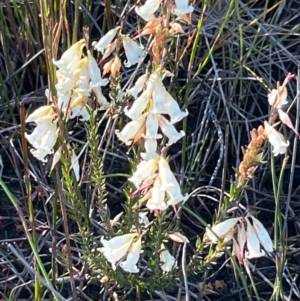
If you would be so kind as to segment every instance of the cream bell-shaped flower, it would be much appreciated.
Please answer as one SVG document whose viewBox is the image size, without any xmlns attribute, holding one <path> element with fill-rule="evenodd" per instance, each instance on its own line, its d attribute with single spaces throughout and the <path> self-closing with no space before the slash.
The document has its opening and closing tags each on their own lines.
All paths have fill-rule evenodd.
<svg viewBox="0 0 300 301">
<path fill-rule="evenodd" d="M 146 55 L 145 50 L 144 52 L 144 47 L 136 42 L 134 40 L 127 36 L 123 36 L 123 45 L 125 52 L 126 58 L 127 56 L 127 61 L 124 62 L 125 67 L 129 68 L 130 67 L 133 65 L 138 64 Z"/>
<path fill-rule="evenodd" d="M 52 107 L 53 106 L 42 106 L 36 110 L 28 116 L 25 122 L 35 122 L 37 125 L 33 132 L 30 134 L 25 133 L 25 137 L 28 141 L 34 148 L 30 150 L 33 155 L 39 160 L 43 162 L 47 162 L 46 156 L 53 153 L 53 148 L 56 142 L 58 134 L 57 131 L 57 126 L 56 113 Z"/>
<path fill-rule="evenodd" d="M 279 89 L 272 89 L 270 93 L 268 95 L 268 101 L 270 106 L 276 105 L 276 109 L 279 109 L 288 104 L 287 97 L 288 95 L 286 87 L 279 87 L 280 91 L 279 93 L 278 90 Z"/>
<path fill-rule="evenodd" d="M 34 131 L 30 134 L 25 133 L 25 137 L 28 141 L 34 148 L 30 150 L 33 155 L 39 160 L 43 162 L 47 162 L 46 156 L 54 153 L 53 147 L 55 146 L 58 135 L 57 128 L 57 121 L 53 121 L 52 118 L 44 119 L 44 122 L 38 123 Z"/>
<path fill-rule="evenodd" d="M 260 257 L 265 255 L 264 249 L 263 251 L 260 246 L 260 242 L 256 233 L 248 218 L 246 218 L 247 226 L 247 247 L 248 251 L 246 253 L 246 258 L 248 258 L 248 259 Z"/>
<path fill-rule="evenodd" d="M 141 92 L 148 78 L 148 74 L 143 74 L 145 75 L 140 76 L 137 80 L 133 87 L 129 89 L 127 89 L 127 93 L 133 97 L 136 98 L 140 92 Z"/>
<path fill-rule="evenodd" d="M 147 161 L 143 161 L 137 165 L 137 170 L 133 173 L 132 177 L 128 179 L 131 182 L 138 188 L 142 182 L 153 176 L 156 172 L 158 168 L 158 160 L 157 158 Z"/>
<path fill-rule="evenodd" d="M 165 247 L 163 243 L 161 246 L 160 258 L 160 262 L 164 264 L 161 265 L 161 269 L 166 273 L 170 272 L 175 267 L 177 263 L 175 259 Z"/>
<path fill-rule="evenodd" d="M 194 9 L 193 6 L 189 5 L 189 0 L 175 0 L 176 8 L 172 11 L 177 15 L 179 15 L 188 14 L 192 12 L 193 12 Z"/>
<path fill-rule="evenodd" d="M 101 237 L 101 242 L 104 246 L 98 249 L 106 258 L 112 265 L 113 270 L 116 270 L 116 263 L 122 259 L 127 253 L 132 245 L 134 240 L 137 236 L 137 234 L 133 233 L 135 234 L 127 234 L 115 237 L 109 240 L 105 240 L 104 237 Z"/>
<path fill-rule="evenodd" d="M 149 83 L 147 86 L 147 90 L 152 92 L 153 105 L 150 111 L 155 114 L 168 114 L 170 117 L 170 124 L 174 124 L 178 122 L 188 115 L 188 110 L 182 111 L 181 110 L 177 102 L 166 90 L 162 82 L 162 78 L 158 75 L 157 71 L 151 74 L 149 79 Z"/>
<path fill-rule="evenodd" d="M 89 50 L 88 52 L 87 61 L 89 74 L 90 80 L 90 88 L 93 88 L 101 86 L 106 86 L 109 82 L 109 80 L 107 79 L 103 79 L 101 76 L 100 70 L 95 59 L 91 54 Z"/>
<path fill-rule="evenodd" d="M 174 126 L 174 125 L 169 122 L 166 118 L 161 115 L 158 115 L 157 117 L 159 126 L 164 134 L 164 135 L 168 137 L 169 140 L 168 141 L 167 145 L 169 146 L 175 143 L 184 136 L 185 136 L 185 132 L 182 130 L 179 132 L 178 133 Z"/>
<path fill-rule="evenodd" d="M 127 107 L 124 108 L 125 115 L 129 117 L 130 119 L 134 120 L 138 120 L 141 115 L 146 108 L 151 99 L 151 95 L 146 89 L 134 102 L 130 109 Z"/>
<path fill-rule="evenodd" d="M 137 267 L 137 263 L 139 260 L 140 253 L 142 252 L 141 247 L 141 240 L 142 236 L 140 236 L 137 241 L 133 243 L 128 253 L 126 260 L 120 263 L 121 268 L 125 271 L 129 273 L 138 273 L 139 271 L 139 269 Z"/>
<path fill-rule="evenodd" d="M 25 122 L 27 123 L 30 122 L 34 122 L 38 124 L 44 123 L 42 122 L 50 118 L 53 118 L 56 114 L 52 106 L 50 105 L 45 105 L 47 106 L 43 106 L 37 109 L 27 117 Z"/>
<path fill-rule="evenodd" d="M 153 187 L 151 193 L 151 198 L 147 201 L 146 206 L 148 209 L 152 211 L 156 211 L 160 210 L 162 211 L 167 209 L 168 207 L 167 203 L 165 201 L 165 195 L 166 191 L 163 189 L 162 188 L 162 183 L 160 177 L 161 176 L 157 176 L 154 182 Z"/>
<path fill-rule="evenodd" d="M 105 49 L 110 45 L 112 41 L 115 37 L 120 27 L 121 26 L 119 26 L 115 28 L 110 30 L 97 42 L 93 42 L 92 45 L 94 48 L 96 50 L 104 54 Z"/>
<path fill-rule="evenodd" d="M 66 77 L 72 77 L 74 72 L 79 68 L 80 62 L 82 55 L 82 49 L 85 45 L 85 40 L 83 39 L 74 44 L 64 52 L 60 59 L 56 61 L 55 59 L 52 60 L 54 65 L 56 65 L 59 69 L 61 74 Z"/>
<path fill-rule="evenodd" d="M 150 160 L 156 158 L 158 158 L 157 149 L 157 139 L 153 138 L 144 138 L 144 144 L 145 152 L 143 152 L 140 154 L 143 160 Z"/>
<path fill-rule="evenodd" d="M 154 19 L 154 13 L 158 10 L 159 6 L 162 1 L 163 0 L 147 0 L 144 4 L 144 5 L 138 7 L 138 5 L 135 9 L 135 12 L 143 19 L 146 21 L 150 21 L 150 20 Z"/>
<path fill-rule="evenodd" d="M 187 193 L 183 196 L 181 192 L 181 189 L 173 173 L 170 169 L 169 165 L 166 159 L 161 156 L 158 163 L 159 169 L 159 174 L 161 181 L 161 189 L 165 190 L 169 198 L 167 202 L 168 207 L 169 206 L 173 206 L 181 202 L 185 201 L 188 197 Z"/>
<path fill-rule="evenodd" d="M 223 239 L 228 234 L 231 229 L 235 227 L 235 225 L 239 222 L 241 218 L 237 217 L 239 218 L 231 218 L 215 225 L 210 228 L 208 227 L 206 227 L 206 232 L 209 239 L 212 243 L 217 244 L 218 242 L 218 238 Z"/>
<path fill-rule="evenodd" d="M 251 214 L 251 218 L 253 223 L 253 227 L 260 242 L 265 251 L 269 252 L 273 252 L 273 246 L 272 241 L 268 232 L 261 222 L 253 216 Z"/>
<path fill-rule="evenodd" d="M 134 120 L 126 124 L 122 131 L 116 130 L 115 132 L 118 138 L 127 145 L 130 145 L 140 139 L 145 130 L 145 121 L 148 113 L 144 113 L 138 120 Z"/>
<path fill-rule="evenodd" d="M 146 122 L 146 133 L 144 136 L 147 138 L 153 138 L 158 139 L 162 138 L 162 135 L 158 134 L 159 122 L 156 114 L 154 114 L 148 113 L 147 119 Z"/>
<path fill-rule="evenodd" d="M 282 134 L 277 131 L 266 121 L 264 121 L 264 124 L 265 132 L 267 136 L 268 140 L 273 147 L 273 152 L 274 156 L 276 156 L 280 154 L 285 154 L 289 145 L 289 141 L 286 141 L 283 136 Z"/>
</svg>

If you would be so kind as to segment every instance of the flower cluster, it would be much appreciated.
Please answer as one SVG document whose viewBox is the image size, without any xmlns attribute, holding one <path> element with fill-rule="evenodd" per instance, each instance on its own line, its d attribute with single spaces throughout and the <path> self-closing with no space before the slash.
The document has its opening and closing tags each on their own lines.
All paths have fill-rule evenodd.
<svg viewBox="0 0 300 301">
<path fill-rule="evenodd" d="M 232 240 L 233 244 L 233 252 L 238 259 L 241 265 L 245 257 L 249 259 L 264 256 L 265 252 L 273 252 L 273 245 L 270 237 L 268 232 L 265 228 L 261 222 L 252 215 L 243 218 L 245 219 L 239 217 L 235 218 L 231 218 L 215 225 L 210 228 L 208 226 L 206 229 L 207 236 L 210 242 L 217 244 L 220 238 L 225 243 Z M 245 228 L 244 221 L 246 221 L 246 230 Z M 245 246 L 247 246 L 247 251 L 245 251 Z"/>
<path fill-rule="evenodd" d="M 117 27 L 112 29 L 105 34 L 98 42 L 93 42 L 92 44 L 95 50 L 101 52 L 103 56 L 101 61 L 102 61 L 111 55 L 117 48 L 120 38 L 122 43 L 125 53 L 127 59 L 124 63 L 125 67 L 129 68 L 130 67 L 140 62 L 146 55 L 146 53 L 143 46 L 139 44 L 127 35 L 117 34 L 120 28 L 121 27 Z M 119 57 L 116 53 L 113 59 L 107 62 L 104 67 L 105 70 L 109 69 L 113 70 L 117 64 L 117 68 L 118 72 L 121 66 Z"/>
<path fill-rule="evenodd" d="M 63 114 L 65 120 L 81 116 L 82 121 L 89 121 L 89 115 L 85 106 L 92 93 L 102 108 L 106 108 L 110 105 L 102 93 L 101 87 L 108 84 L 108 80 L 102 78 L 96 61 L 88 49 L 87 56 L 84 56 L 82 51 L 85 46 L 85 40 L 80 40 L 63 53 L 62 57 L 57 61 L 53 59 L 53 64 L 59 68 L 56 72 L 57 82 L 56 86 L 57 98 L 54 102 L 48 90 L 46 90 L 46 95 L 53 104 L 41 107 L 27 117 L 26 122 L 35 122 L 37 126 L 32 134 L 25 133 L 25 138 L 35 147 L 31 151 L 34 156 L 43 162 L 46 162 L 46 156 L 53 153 L 53 147 L 55 146 L 59 130 L 57 124 L 58 116 Z"/>
<path fill-rule="evenodd" d="M 268 101 L 271 108 L 271 114 L 269 122 L 265 121 L 264 124 L 265 129 L 265 133 L 270 143 L 273 147 L 273 152 L 274 156 L 286 153 L 287 148 L 289 145 L 289 141 L 286 141 L 282 134 L 275 130 L 273 126 L 272 126 L 278 115 L 282 123 L 289 127 L 298 135 L 287 113 L 283 111 L 283 107 L 287 104 L 287 95 L 288 95 L 286 86 L 290 80 L 294 78 L 294 75 L 289 72 L 284 81 L 283 85 L 277 84 L 277 89 L 272 89 L 268 96 Z"/>
<path fill-rule="evenodd" d="M 188 115 L 188 110 L 182 111 L 177 102 L 167 90 L 163 83 L 163 78 L 173 75 L 161 67 L 157 67 L 158 57 L 162 58 L 161 54 L 166 39 L 164 30 L 155 32 L 152 45 L 153 65 L 153 70 L 140 76 L 133 87 L 126 90 L 127 96 L 135 99 L 132 105 L 124 107 L 124 114 L 132 120 L 121 130 L 116 130 L 117 138 L 128 146 L 137 143 L 143 148 L 140 154 L 142 160 L 137 166 L 136 170 L 128 180 L 134 184 L 136 189 L 131 196 L 142 195 L 139 204 L 146 203 L 146 207 L 155 214 L 177 204 L 186 200 L 188 196 L 182 194 L 179 183 L 171 170 L 168 162 L 163 153 L 158 146 L 158 141 L 165 136 L 167 140 L 164 146 L 161 142 L 159 147 L 167 147 L 175 143 L 185 135 L 184 130 L 177 131 L 174 125 Z M 154 18 L 154 14 L 162 1 L 146 1 L 144 5 L 136 7 L 136 11 L 144 20 L 153 22 L 146 25 L 141 35 L 154 33 L 154 27 L 162 22 L 163 18 Z M 127 59 L 124 67 L 128 67 L 141 61 L 145 54 L 143 48 L 127 36 L 121 36 Z M 118 43 L 119 37 L 115 38 L 119 29 L 112 29 L 98 42 L 93 44 L 96 49 L 102 52 L 104 58 L 110 55 Z M 176 265 L 176 261 L 162 243 L 160 253 L 161 267 L 164 272 L 169 272 Z M 176 1 L 176 7 L 171 8 L 174 13 L 188 13 L 192 11 L 192 7 L 188 5 L 188 1 Z M 111 258 L 113 252 L 105 245 L 102 253 L 114 267 L 116 260 Z M 119 264 L 126 271 L 131 272 L 136 271 L 135 265 L 131 263 L 131 268 L 124 268 L 124 263 Z M 124 234 L 129 236 L 136 234 Z M 109 241 L 113 243 L 114 238 Z M 124 244 L 125 248 L 131 252 Z"/>
</svg>

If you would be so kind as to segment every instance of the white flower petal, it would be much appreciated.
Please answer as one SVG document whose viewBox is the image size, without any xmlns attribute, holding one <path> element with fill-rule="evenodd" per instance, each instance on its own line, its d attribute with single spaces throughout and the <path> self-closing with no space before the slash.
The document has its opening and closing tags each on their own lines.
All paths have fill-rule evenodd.
<svg viewBox="0 0 300 301">
<path fill-rule="evenodd" d="M 147 119 L 146 122 L 146 132 L 145 137 L 148 138 L 152 138 L 159 139 L 163 137 L 159 134 L 158 133 L 158 129 L 159 125 L 157 115 L 155 114 L 148 113 Z"/>
<path fill-rule="evenodd" d="M 253 223 L 253 227 L 261 244 L 266 251 L 269 252 L 273 252 L 273 245 L 272 241 L 268 232 L 261 222 L 257 219 L 255 217 L 251 216 Z"/>
<path fill-rule="evenodd" d="M 175 143 L 184 136 L 185 136 L 185 132 L 183 131 L 177 132 L 173 124 L 170 123 L 165 117 L 161 116 L 159 116 L 158 119 L 159 125 L 161 129 L 165 136 L 167 136 L 169 140 L 168 141 L 167 146 L 171 145 Z"/>
<path fill-rule="evenodd" d="M 146 108 L 150 100 L 151 95 L 146 91 L 144 91 L 134 102 L 131 108 L 128 111 L 128 107 L 125 107 L 124 111 L 127 116 L 133 120 L 138 120 L 138 119 Z"/>
<path fill-rule="evenodd" d="M 146 161 L 156 158 L 158 158 L 157 149 L 157 140 L 154 138 L 145 138 L 144 144 L 145 152 L 143 152 L 140 154 L 143 160 L 148 160 Z"/>
<path fill-rule="evenodd" d="M 131 273 L 138 273 L 139 271 L 139 269 L 137 267 L 137 262 L 139 261 L 139 257 L 141 252 L 141 235 L 138 240 L 135 242 L 133 244 L 127 256 L 127 259 L 124 261 L 120 263 L 120 265 L 123 269 L 125 271 Z"/>
<path fill-rule="evenodd" d="M 176 9 L 174 9 L 174 13 L 177 15 L 189 14 L 190 13 L 194 10 L 193 7 L 194 6 L 189 5 L 189 0 L 175 0 L 176 5 Z"/>
<path fill-rule="evenodd" d="M 165 96 L 166 90 L 162 83 L 163 82 L 158 82 L 156 85 L 152 95 L 153 103 L 153 105 L 151 109 L 151 112 L 155 114 L 169 114 L 169 112 L 165 106 Z"/>
<path fill-rule="evenodd" d="M 175 259 L 165 247 L 162 243 L 161 247 L 163 251 L 160 254 L 160 262 L 162 262 L 161 269 L 165 272 L 167 273 L 171 271 L 176 265 L 176 261 Z"/>
<path fill-rule="evenodd" d="M 89 50 L 88 52 L 88 66 L 89 76 L 91 80 L 90 84 L 90 88 L 93 88 L 99 86 L 106 86 L 109 82 L 109 80 L 107 79 L 103 79 L 101 76 L 100 70 L 95 59 L 91 54 Z"/>
<path fill-rule="evenodd" d="M 103 55 L 105 50 L 109 45 L 110 45 L 112 41 L 115 37 L 120 27 L 115 27 L 117 28 L 112 29 L 105 34 L 98 42 L 93 42 L 92 45 L 93 46 L 95 50 L 100 51 Z"/>
<path fill-rule="evenodd" d="M 106 257 L 106 258 L 112 265 L 113 270 L 117 269 L 116 268 L 115 264 L 122 258 L 126 255 L 133 241 L 136 236 L 136 234 L 124 234 L 126 235 L 118 236 L 113 238 L 108 241 L 103 238 L 105 237 L 101 237 L 101 242 L 104 246 L 98 250 Z"/>
<path fill-rule="evenodd" d="M 37 109 L 27 117 L 26 121 L 25 121 L 26 123 L 31 122 L 37 122 L 42 121 L 43 123 L 44 118 L 49 119 L 47 118 L 51 117 L 55 115 L 55 113 L 51 105 L 45 105 L 47 106 L 43 106 Z"/>
<path fill-rule="evenodd" d="M 162 189 L 166 190 L 167 193 L 169 197 L 169 200 L 167 201 L 167 205 L 175 205 L 179 203 L 180 202 L 185 201 L 188 197 L 188 195 L 183 196 L 181 192 L 181 189 L 173 173 L 170 169 L 169 165 L 165 158 L 161 157 L 158 164 L 159 166 L 159 175 L 161 179 L 162 187 Z"/>
<path fill-rule="evenodd" d="M 157 176 L 154 182 L 151 195 L 151 198 L 147 201 L 146 205 L 148 209 L 152 211 L 161 210 L 165 210 L 169 207 L 168 206 L 165 201 L 165 190 L 163 189 L 162 188 L 161 180 L 159 176 Z"/>
<path fill-rule="evenodd" d="M 273 147 L 273 152 L 275 157 L 276 156 L 279 154 L 285 154 L 289 145 L 289 141 L 285 141 L 285 140 L 282 134 L 277 131 L 270 125 L 269 125 L 267 121 L 264 122 L 265 132 L 268 138 L 268 140 Z"/>
<path fill-rule="evenodd" d="M 44 162 L 48 161 L 44 158 L 48 155 L 53 153 L 54 152 L 53 147 L 55 146 L 58 134 L 57 131 L 57 126 L 56 122 L 52 122 L 52 119 L 49 119 L 44 122 L 37 125 L 37 126 L 34 130 L 30 135 L 26 133 L 25 132 L 25 137 L 28 141 L 35 149 L 31 149 L 31 153 L 39 160 L 43 162 Z"/>
<path fill-rule="evenodd" d="M 135 9 L 136 13 L 142 18 L 146 21 L 149 21 L 153 19 L 154 17 L 153 13 L 154 14 L 157 11 L 162 0 L 147 0 L 144 5 L 138 7 L 138 5 Z"/>
<path fill-rule="evenodd" d="M 188 111 L 187 110 L 183 111 L 182 112 L 176 100 L 166 91 L 164 97 L 164 105 L 167 111 L 167 113 L 170 117 L 171 118 L 170 123 L 174 124 L 178 122 L 188 115 Z"/>
<path fill-rule="evenodd" d="M 123 39 L 123 45 L 125 52 L 126 58 L 127 56 L 127 61 L 124 62 L 125 67 L 129 68 L 130 67 L 135 64 L 139 63 L 146 55 L 144 48 L 142 45 L 140 45 L 128 36 L 124 36 Z"/>
<path fill-rule="evenodd" d="M 85 43 L 85 39 L 83 39 L 74 44 L 64 52 L 60 59 L 61 60 L 52 60 L 54 65 L 55 65 L 59 68 L 64 70 L 73 69 L 75 65 L 76 68 L 80 60 L 82 55 L 82 48 Z"/>
<path fill-rule="evenodd" d="M 208 237 L 212 243 L 217 244 L 218 242 L 218 237 L 221 239 L 223 239 L 232 228 L 237 224 L 240 219 L 241 218 L 231 218 L 226 220 L 211 227 L 211 229 L 207 227 L 206 228 L 206 232 Z"/>
<path fill-rule="evenodd" d="M 149 75 L 145 74 L 141 76 L 140 76 L 133 87 L 127 90 L 127 93 L 136 98 L 143 88 L 147 80 L 148 76 Z"/>
<path fill-rule="evenodd" d="M 138 188 L 143 181 L 149 178 L 155 174 L 158 168 L 157 159 L 152 159 L 148 161 L 142 161 L 139 165 L 138 163 L 137 169 L 132 176 L 132 177 L 128 179 L 130 181 Z"/>
<path fill-rule="evenodd" d="M 261 250 L 260 245 L 260 243 L 256 233 L 248 218 L 246 218 L 247 226 L 247 246 L 248 252 L 246 252 L 246 257 L 250 259 L 251 258 L 255 258 L 260 257 L 265 255 L 265 254 L 264 250 Z"/>
<path fill-rule="evenodd" d="M 126 125 L 121 132 L 118 130 L 115 131 L 116 134 L 119 139 L 119 140 L 123 141 L 126 145 L 130 145 L 133 143 L 132 142 L 137 134 L 141 129 L 143 126 L 145 122 L 145 119 L 146 117 L 144 113 L 137 121 L 135 120 L 132 121 L 126 124 Z"/>
</svg>

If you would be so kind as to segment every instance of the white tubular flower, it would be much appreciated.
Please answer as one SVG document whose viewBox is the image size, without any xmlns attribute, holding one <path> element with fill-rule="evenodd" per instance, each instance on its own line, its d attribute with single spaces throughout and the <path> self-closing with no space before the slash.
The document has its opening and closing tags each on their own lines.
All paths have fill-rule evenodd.
<svg viewBox="0 0 300 301">
<path fill-rule="evenodd" d="M 148 214 L 148 212 L 139 212 L 138 217 L 139 215 L 139 224 L 145 226 L 147 226 L 149 224 L 149 220 L 147 216 Z"/>
<path fill-rule="evenodd" d="M 265 250 L 265 251 L 269 252 L 273 252 L 273 246 L 272 241 L 268 232 L 261 222 L 253 216 L 251 214 L 251 218 L 253 222 L 253 227 L 261 244 Z"/>
<path fill-rule="evenodd" d="M 78 107 L 73 108 L 71 112 L 70 119 L 74 119 L 72 118 L 78 117 L 80 116 L 79 120 L 82 121 L 89 121 L 90 117 L 90 116 L 86 108 L 86 106 L 81 106 L 83 107 L 76 106 Z"/>
<path fill-rule="evenodd" d="M 64 52 L 60 59 L 61 60 L 57 60 L 53 59 L 53 63 L 59 68 L 64 68 L 69 65 L 73 62 L 75 58 L 77 59 L 81 59 L 82 53 L 82 48 L 84 45 L 86 40 L 82 39 L 81 40 L 77 42 L 74 44 Z"/>
<path fill-rule="evenodd" d="M 120 26 L 117 27 L 109 31 L 97 42 L 93 42 L 92 45 L 94 48 L 96 50 L 104 54 L 105 49 L 110 45 L 112 41 L 115 37 L 120 27 Z"/>
<path fill-rule="evenodd" d="M 25 137 L 28 141 L 35 149 L 30 150 L 33 155 L 39 160 L 43 162 L 48 161 L 44 158 L 48 155 L 54 153 L 53 148 L 56 142 L 58 133 L 57 132 L 57 123 L 55 119 L 57 115 L 51 106 L 42 106 L 27 117 L 26 122 L 35 122 L 37 125 L 33 132 L 30 134 L 25 133 Z"/>
<path fill-rule="evenodd" d="M 218 238 L 223 239 L 234 226 L 239 222 L 240 218 L 231 218 L 227 220 L 226 220 L 211 227 L 211 229 L 207 227 L 206 228 L 206 232 L 208 237 L 212 243 L 217 244 L 218 242 Z"/>
<path fill-rule="evenodd" d="M 161 246 L 161 249 L 163 250 L 160 254 L 160 262 L 162 262 L 161 269 L 166 273 L 170 272 L 176 265 L 176 261 L 175 259 L 165 247 L 163 243 Z"/>
<path fill-rule="evenodd" d="M 158 168 L 158 160 L 157 158 L 147 161 L 143 161 L 139 164 L 137 165 L 137 169 L 134 173 L 131 178 L 127 179 L 130 181 L 138 188 L 143 181 L 149 178 L 155 174 Z"/>
<path fill-rule="evenodd" d="M 124 62 L 125 67 L 129 68 L 130 67 L 140 62 L 146 55 L 145 50 L 144 52 L 144 47 L 136 42 L 134 40 L 127 36 L 123 36 L 123 45 L 125 52 L 126 58 L 127 56 L 127 61 Z"/>
<path fill-rule="evenodd" d="M 265 255 L 265 254 L 264 250 L 261 250 L 260 243 L 256 233 L 248 218 L 246 218 L 247 226 L 247 246 L 248 252 L 246 252 L 246 257 L 250 259 L 260 257 Z"/>
<path fill-rule="evenodd" d="M 73 89 L 76 84 L 77 80 L 73 76 L 71 77 L 65 77 L 65 76 L 61 74 L 59 70 L 57 70 L 56 73 L 57 80 L 57 84 L 55 85 L 58 95 L 69 95 L 71 90 Z"/>
<path fill-rule="evenodd" d="M 140 6 L 135 8 L 136 13 L 143 19 L 146 21 L 149 21 L 153 19 L 154 17 L 154 13 L 158 10 L 159 6 L 162 1 L 163 0 L 147 0 L 144 5 Z"/>
<path fill-rule="evenodd" d="M 145 129 L 145 121 L 147 114 L 143 114 L 137 121 L 133 120 L 127 124 L 126 125 L 121 132 L 118 130 L 115 131 L 116 134 L 119 139 L 119 140 L 123 141 L 126 145 L 130 145 L 140 139 Z"/>
<path fill-rule="evenodd" d="M 95 59 L 91 54 L 89 50 L 88 53 L 87 62 L 88 66 L 89 76 L 91 80 L 90 84 L 90 88 L 93 88 L 101 86 L 106 86 L 109 82 L 109 80 L 107 79 L 103 79 L 101 76 L 100 70 Z"/>
<path fill-rule="evenodd" d="M 285 154 L 289 145 L 289 141 L 286 141 L 283 136 L 282 134 L 277 131 L 266 121 L 264 123 L 265 130 L 268 140 L 273 147 L 273 152 L 274 156 L 276 156 L 280 154 Z"/>
<path fill-rule="evenodd" d="M 33 134 L 29 134 L 25 133 L 25 137 L 28 141 L 35 149 L 30 150 L 33 155 L 39 160 L 43 162 L 47 162 L 48 161 L 44 158 L 48 155 L 53 154 L 53 148 L 56 143 L 57 137 L 58 136 L 57 129 L 57 123 L 50 118 L 45 120 L 41 123 L 39 123 L 32 133 Z"/>
<path fill-rule="evenodd" d="M 126 255 L 133 242 L 134 239 L 136 238 L 137 234 L 126 234 L 124 235 L 118 236 L 113 238 L 108 241 L 103 238 L 105 237 L 101 237 L 101 242 L 103 245 L 103 247 L 98 249 L 106 258 L 112 265 L 113 270 L 116 270 L 116 263 Z"/>
<path fill-rule="evenodd" d="M 158 130 L 159 126 L 158 116 L 154 114 L 148 113 L 148 114 L 146 122 L 146 132 L 145 137 L 148 138 L 153 138 L 158 139 L 162 138 L 162 135 L 158 134 Z"/>
<path fill-rule="evenodd" d="M 166 193 L 164 189 L 162 189 L 162 185 L 161 180 L 159 176 L 157 176 L 154 182 L 151 194 L 151 198 L 147 201 L 146 206 L 149 210 L 154 211 L 160 210 L 162 211 L 167 209 L 169 207 L 168 206 L 165 201 L 165 193 Z"/>
<path fill-rule="evenodd" d="M 159 174 L 161 181 L 162 185 L 162 189 L 165 190 L 169 197 L 169 199 L 167 202 L 167 206 L 172 206 L 184 201 L 188 198 L 187 194 L 183 196 L 179 185 L 173 173 L 170 169 L 169 165 L 165 158 L 161 156 L 158 163 L 159 169 Z"/>
<path fill-rule="evenodd" d="M 57 61 L 54 59 L 52 60 L 54 65 L 55 65 L 60 69 L 60 73 L 65 76 L 68 77 L 72 77 L 73 72 L 74 72 L 78 69 L 82 55 L 82 49 L 85 44 L 85 40 L 83 39 L 74 44 L 64 52 L 61 58 Z"/>
<path fill-rule="evenodd" d="M 287 91 L 286 87 L 282 87 L 280 91 L 282 91 L 279 93 L 277 89 L 273 89 L 272 88 L 271 93 L 268 94 L 268 101 L 270 106 L 272 106 L 276 104 L 276 109 L 279 109 L 288 104 L 287 97 Z"/>
<path fill-rule="evenodd" d="M 188 115 L 188 110 L 182 111 L 176 101 L 166 90 L 162 82 L 162 79 L 157 72 L 153 72 L 150 76 L 149 80 L 147 84 L 147 89 L 152 95 L 153 105 L 150 111 L 155 114 L 168 114 L 170 117 L 170 124 L 174 124 L 178 122 Z"/>
<path fill-rule="evenodd" d="M 165 90 L 164 100 L 164 104 L 166 109 L 168 113 L 167 113 L 170 117 L 171 118 L 170 122 L 173 124 L 177 123 L 178 122 L 188 115 L 188 111 L 187 110 L 183 111 L 182 112 L 176 100 L 166 91 Z"/>
<path fill-rule="evenodd" d="M 139 269 L 137 267 L 137 263 L 139 259 L 139 256 L 142 251 L 141 250 L 141 236 L 140 236 L 137 241 L 133 243 L 130 249 L 126 260 L 120 263 L 120 265 L 124 271 L 128 272 L 129 273 L 138 273 L 139 271 Z"/>
<path fill-rule="evenodd" d="M 131 95 L 132 97 L 136 98 L 143 88 L 147 80 L 148 76 L 149 75 L 145 74 L 141 76 L 140 76 L 133 87 L 127 90 L 127 93 Z"/>
<path fill-rule="evenodd" d="M 162 81 L 161 77 L 158 72 L 159 71 L 155 71 L 151 73 L 147 82 L 146 89 L 147 90 L 149 94 L 151 94 L 158 88 L 162 85 Z"/>
<path fill-rule="evenodd" d="M 154 138 L 145 138 L 144 143 L 145 152 L 143 152 L 140 154 L 143 160 L 148 160 L 146 161 L 156 158 L 158 158 L 158 154 L 156 153 L 157 149 L 157 140 Z"/>
<path fill-rule="evenodd" d="M 47 106 L 43 106 L 37 109 L 32 113 L 28 116 L 25 122 L 27 123 L 30 122 L 34 122 L 38 124 L 42 124 L 44 121 L 55 117 L 56 114 L 51 105 L 45 105 Z"/>
<path fill-rule="evenodd" d="M 165 106 L 165 102 L 166 90 L 160 78 L 160 81 L 157 81 L 154 90 L 152 94 L 152 105 L 151 112 L 155 114 L 169 114 L 169 112 Z"/>
<path fill-rule="evenodd" d="M 158 122 L 161 129 L 165 136 L 167 136 L 169 140 L 168 141 L 167 146 L 171 145 L 175 143 L 184 136 L 185 136 L 185 132 L 182 130 L 179 132 L 178 133 L 174 126 L 174 125 L 169 122 L 166 118 L 160 115 L 158 117 Z"/>
<path fill-rule="evenodd" d="M 125 107 L 124 110 L 125 113 L 130 119 L 134 120 L 138 120 L 142 113 L 146 108 L 150 100 L 151 96 L 147 91 L 144 91 L 134 102 L 131 108 L 128 111 L 128 107 Z"/>
<path fill-rule="evenodd" d="M 174 13 L 177 15 L 189 14 L 190 13 L 194 10 L 193 7 L 194 6 L 189 5 L 189 0 L 175 0 L 176 5 L 176 9 L 174 9 Z"/>
</svg>

